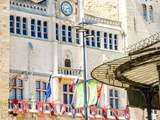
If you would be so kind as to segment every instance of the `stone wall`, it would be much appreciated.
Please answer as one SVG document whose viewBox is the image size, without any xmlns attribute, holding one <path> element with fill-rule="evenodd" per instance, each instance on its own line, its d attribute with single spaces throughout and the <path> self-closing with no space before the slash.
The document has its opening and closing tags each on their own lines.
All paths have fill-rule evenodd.
<svg viewBox="0 0 160 120">
<path fill-rule="evenodd" d="M 10 39 L 9 34 L 9 25 L 8 27 L 9 19 L 9 0 L 1 0 L 0 3 L 0 34 L 0 120 L 7 120 L 9 119 L 5 117 L 8 116 L 7 112 L 8 106 L 7 108 L 8 96 L 8 90 L 9 72 L 9 43 Z"/>
<path fill-rule="evenodd" d="M 89 14 L 94 16 L 113 20 L 118 20 L 118 0 L 111 0 L 113 1 L 109 0 L 85 0 L 84 2 L 85 14 Z"/>
<path fill-rule="evenodd" d="M 144 39 L 157 32 L 160 32 L 160 27 L 159 29 L 160 21 L 159 12 L 160 6 L 158 1 L 150 1 L 144 2 L 146 1 L 132 0 L 126 0 L 127 12 L 127 26 L 128 30 L 127 34 L 128 38 L 128 44 L 129 46 L 138 42 L 139 41 Z M 142 4 L 145 4 L 147 7 L 147 22 L 143 17 L 143 13 Z M 153 7 L 153 21 L 150 21 L 149 18 L 149 6 L 152 5 Z"/>
</svg>

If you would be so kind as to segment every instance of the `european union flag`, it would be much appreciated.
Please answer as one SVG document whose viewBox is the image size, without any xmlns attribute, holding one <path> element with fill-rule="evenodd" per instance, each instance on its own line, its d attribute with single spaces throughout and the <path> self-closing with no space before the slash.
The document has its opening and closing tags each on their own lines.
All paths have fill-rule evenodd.
<svg viewBox="0 0 160 120">
<path fill-rule="evenodd" d="M 47 100 L 51 95 L 51 84 L 50 83 L 52 75 L 50 75 L 49 80 L 47 86 L 47 88 L 45 94 L 45 103 Z"/>
</svg>

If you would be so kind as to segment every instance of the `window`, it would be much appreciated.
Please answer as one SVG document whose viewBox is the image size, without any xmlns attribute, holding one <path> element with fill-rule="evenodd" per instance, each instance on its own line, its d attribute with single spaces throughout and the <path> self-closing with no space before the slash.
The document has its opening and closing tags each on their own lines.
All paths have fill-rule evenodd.
<svg viewBox="0 0 160 120">
<path fill-rule="evenodd" d="M 143 17 L 147 22 L 147 8 L 145 4 L 142 4 L 143 12 Z"/>
<path fill-rule="evenodd" d="M 151 6 L 149 6 L 149 18 L 152 23 L 153 21 L 153 7 Z"/>
<path fill-rule="evenodd" d="M 21 20 L 19 16 L 17 16 L 16 19 L 16 34 L 21 34 Z"/>
<path fill-rule="evenodd" d="M 14 16 L 12 14 L 10 17 L 10 33 L 14 33 Z"/>
<path fill-rule="evenodd" d="M 31 19 L 31 36 L 34 37 L 35 37 L 36 33 L 35 35 L 36 26 L 35 23 L 35 19 Z"/>
<path fill-rule="evenodd" d="M 109 49 L 113 49 L 113 45 L 112 34 L 110 32 L 109 37 Z"/>
<path fill-rule="evenodd" d="M 63 104 L 70 105 L 71 105 L 73 97 L 73 89 L 69 87 L 69 85 L 68 84 L 64 84 L 63 87 Z M 67 109 L 67 112 L 71 112 L 71 109 Z"/>
<path fill-rule="evenodd" d="M 91 38 L 87 37 L 90 33 L 89 34 L 89 30 L 87 30 L 86 33 L 86 45 L 89 46 L 90 46 L 90 39 Z"/>
<path fill-rule="evenodd" d="M 45 96 L 46 88 L 46 83 L 41 81 L 36 81 L 36 100 L 39 101 L 43 101 Z"/>
<path fill-rule="evenodd" d="M 100 40 L 100 31 L 97 31 L 97 47 L 100 48 L 101 47 Z"/>
<path fill-rule="evenodd" d="M 10 85 L 9 83 L 10 89 L 10 99 L 15 99 L 22 100 L 23 98 L 23 81 L 18 79 L 12 79 L 14 80 L 10 80 Z"/>
<path fill-rule="evenodd" d="M 114 49 L 117 50 L 118 50 L 118 37 L 115 33 L 114 38 Z"/>
<path fill-rule="evenodd" d="M 76 29 L 76 43 L 79 44 L 80 44 L 80 40 L 79 33 L 78 29 Z"/>
<path fill-rule="evenodd" d="M 66 26 L 64 25 L 62 25 L 62 41 L 65 42 L 66 42 Z"/>
<path fill-rule="evenodd" d="M 27 29 L 27 21 L 26 17 L 23 17 L 23 35 L 27 35 L 28 34 L 27 31 L 28 27 Z"/>
<path fill-rule="evenodd" d="M 95 38 L 93 36 L 92 39 L 92 47 L 95 47 Z M 91 35 L 94 36 L 95 36 L 95 33 L 93 29 L 91 32 Z"/>
<path fill-rule="evenodd" d="M 110 89 L 109 91 L 109 95 L 110 107 L 113 108 L 118 109 L 119 107 L 119 102 L 118 95 L 118 91 L 116 90 Z M 113 115 L 112 111 L 111 114 L 112 115 Z"/>
<path fill-rule="evenodd" d="M 104 33 L 104 48 L 106 48 L 107 50 L 108 46 L 108 42 L 107 33 Z"/>
<path fill-rule="evenodd" d="M 71 26 L 68 26 L 68 42 L 72 42 L 72 31 Z"/>
<path fill-rule="evenodd" d="M 57 22 L 56 25 L 56 40 L 59 40 L 59 26 Z"/>
<path fill-rule="evenodd" d="M 71 67 L 71 60 L 69 59 L 65 59 L 65 67 Z"/>
<path fill-rule="evenodd" d="M 37 22 L 37 37 L 40 38 L 42 37 L 42 33 L 41 22 L 39 19 Z"/>
<path fill-rule="evenodd" d="M 43 24 L 43 35 L 44 39 L 48 39 L 48 26 L 47 21 L 44 21 Z"/>
</svg>

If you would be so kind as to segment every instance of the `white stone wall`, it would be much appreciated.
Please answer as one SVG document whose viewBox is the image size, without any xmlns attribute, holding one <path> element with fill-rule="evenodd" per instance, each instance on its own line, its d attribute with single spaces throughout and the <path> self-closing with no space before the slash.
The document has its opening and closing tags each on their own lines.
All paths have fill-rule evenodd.
<svg viewBox="0 0 160 120">
<path fill-rule="evenodd" d="M 128 30 L 127 34 L 128 44 L 129 46 L 143 39 L 148 37 L 153 34 L 157 32 L 160 32 L 160 26 L 159 28 L 160 23 L 160 19 L 159 12 L 160 8 L 159 1 L 151 1 L 149 0 L 146 2 L 142 0 L 128 0 L 126 1 L 127 11 L 127 26 Z M 146 4 L 147 6 L 147 13 L 148 20 L 146 21 L 144 20 L 143 15 L 142 4 Z M 149 20 L 149 5 L 152 5 L 153 7 L 153 22 Z"/>
</svg>

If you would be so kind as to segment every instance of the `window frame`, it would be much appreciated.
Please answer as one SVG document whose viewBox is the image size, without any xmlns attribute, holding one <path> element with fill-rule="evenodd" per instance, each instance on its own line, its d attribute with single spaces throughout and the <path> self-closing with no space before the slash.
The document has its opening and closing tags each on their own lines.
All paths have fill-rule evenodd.
<svg viewBox="0 0 160 120">
<path fill-rule="evenodd" d="M 28 34 L 28 23 L 26 22 L 28 22 L 26 17 L 23 17 L 22 20 L 22 31 L 23 35 L 27 36 Z M 25 20 L 25 21 L 24 22 L 24 20 Z"/>
<path fill-rule="evenodd" d="M 10 33 L 15 33 L 15 16 L 11 15 L 10 16 Z M 12 18 L 14 19 L 11 19 Z"/>
<path fill-rule="evenodd" d="M 16 34 L 21 35 L 21 17 L 20 16 L 16 16 Z M 19 19 L 19 20 L 18 21 L 18 19 Z"/>
<path fill-rule="evenodd" d="M 92 46 L 93 47 L 95 47 L 95 37 L 90 38 L 93 40 L 91 40 Z M 95 31 L 93 30 L 91 30 L 91 35 L 94 36 L 95 36 Z"/>
<path fill-rule="evenodd" d="M 90 38 L 88 37 L 87 36 L 90 35 L 90 30 L 88 28 L 86 32 L 86 46 L 90 46 Z"/>
<path fill-rule="evenodd" d="M 143 17 L 145 21 L 148 21 L 147 8 L 146 4 L 142 4 Z"/>
<path fill-rule="evenodd" d="M 116 34 L 114 34 L 114 50 L 118 50 L 118 35 Z"/>
<path fill-rule="evenodd" d="M 71 43 L 72 43 L 72 27 L 70 26 L 68 26 L 68 42 Z"/>
<path fill-rule="evenodd" d="M 66 25 L 62 25 L 62 32 L 61 30 L 62 34 L 62 42 L 66 42 Z"/>
<path fill-rule="evenodd" d="M 115 108 L 115 109 L 119 109 L 119 91 L 115 89 L 109 89 L 108 93 L 109 92 L 108 96 L 109 95 L 109 105 L 110 105 L 110 108 Z M 110 113 L 111 116 L 113 116 L 112 110 Z M 110 91 L 112 91 L 112 95 L 111 95 Z M 117 96 L 116 96 L 116 93 L 117 93 Z M 111 102 L 112 101 L 112 103 Z M 111 105 L 112 104 L 112 105 Z M 117 104 L 117 105 L 116 104 Z"/>
<path fill-rule="evenodd" d="M 31 32 L 30 30 L 31 34 L 31 37 L 36 37 L 36 20 L 35 19 L 31 19 L 31 26 L 30 24 L 31 28 Z M 33 23 L 32 24 L 32 22 L 33 22 Z"/>
<path fill-rule="evenodd" d="M 72 103 L 74 92 L 73 93 L 73 88 L 70 88 L 69 84 L 62 84 L 62 103 L 68 106 L 70 106 Z M 67 107 L 67 111 L 66 109 L 67 112 L 71 112 L 71 107 Z M 64 95 L 66 95 L 66 98 L 67 102 L 65 102 Z M 67 91 L 64 91 L 64 87 L 65 85 L 67 89 L 65 90 Z M 72 97 L 71 98 L 71 96 L 72 96 Z"/>
<path fill-rule="evenodd" d="M 36 24 L 37 22 L 37 38 L 42 38 L 42 21 L 41 20 L 37 20 Z"/>
<path fill-rule="evenodd" d="M 35 91 L 35 96 L 37 101 L 43 101 L 44 100 L 44 96 L 47 88 L 47 83 L 44 81 L 36 80 L 38 81 L 35 81 L 36 86 Z M 39 83 L 39 88 L 37 88 L 37 83 Z M 43 88 L 43 84 L 45 84 L 45 89 Z M 37 94 L 38 92 L 39 96 L 37 98 Z"/>
<path fill-rule="evenodd" d="M 149 18 L 152 23 L 154 19 L 153 12 L 153 6 L 151 4 L 149 7 Z"/>
<path fill-rule="evenodd" d="M 47 21 L 43 21 L 43 37 L 44 39 L 48 39 L 48 22 Z"/>
<path fill-rule="evenodd" d="M 105 31 L 103 35 L 104 37 L 104 49 L 108 49 L 108 33 L 106 32 Z"/>
<path fill-rule="evenodd" d="M 56 23 L 56 40 L 59 41 L 59 25 L 60 24 Z"/>
<path fill-rule="evenodd" d="M 75 33 L 76 31 L 76 43 L 79 44 L 80 44 L 80 37 L 78 29 L 76 29 Z"/>
<path fill-rule="evenodd" d="M 10 80 L 10 84 L 9 85 L 10 91 L 9 98 L 11 99 L 15 99 L 22 100 L 24 96 L 24 81 L 20 79 L 12 79 L 14 80 Z M 18 90 L 21 90 L 20 96 L 19 98 Z M 21 81 L 21 86 L 18 85 L 18 81 Z M 12 90 L 16 91 L 12 93 Z"/>
<path fill-rule="evenodd" d="M 113 50 L 113 34 L 111 33 L 109 33 L 109 49 L 112 50 Z M 111 38 L 110 36 L 111 34 Z"/>
<path fill-rule="evenodd" d="M 71 60 L 67 58 L 68 59 L 65 59 L 64 63 L 65 67 L 71 67 Z"/>
<path fill-rule="evenodd" d="M 100 39 L 101 35 L 101 32 L 99 31 L 96 32 L 97 42 L 97 47 L 100 48 L 101 46 L 101 37 Z"/>
</svg>

